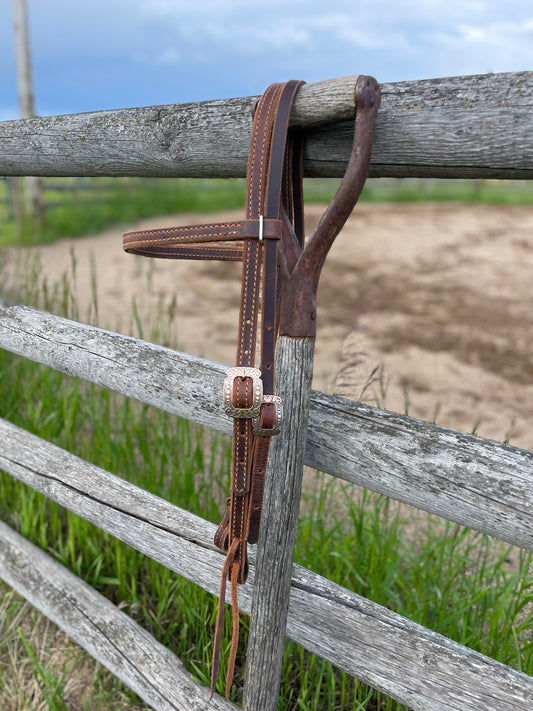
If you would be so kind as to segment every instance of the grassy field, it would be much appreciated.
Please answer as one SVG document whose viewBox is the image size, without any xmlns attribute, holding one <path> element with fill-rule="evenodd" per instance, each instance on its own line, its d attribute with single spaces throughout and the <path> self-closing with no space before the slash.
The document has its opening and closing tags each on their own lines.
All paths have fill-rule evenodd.
<svg viewBox="0 0 533 711">
<path fill-rule="evenodd" d="M 397 505 L 386 498 L 347 486 L 317 472 L 314 480 L 307 482 L 299 523 L 295 561 L 368 598 L 457 641 L 533 675 L 533 579 L 530 555 L 461 527 Z M 218 523 L 228 485 L 230 449 L 228 440 L 177 418 L 0 350 L 0 416 L 202 517 Z M 190 673 L 207 685 L 217 602 L 212 596 L 0 472 L 0 517 L 112 600 L 182 658 Z M 16 595 L 3 586 L 0 590 L 0 707 L 6 711 L 84 709 L 95 711 L 147 708 L 136 697 L 69 642 Z M 311 655 L 293 642 L 286 643 L 279 711 L 395 710 L 405 708 Z M 75 306 L 64 283 L 55 290 L 39 286 L 35 275 L 28 275 L 28 292 L 19 296 L 25 302 L 54 310 L 75 318 Z M 198 197 L 178 209 L 218 209 L 221 193 L 208 187 L 212 200 Z M 246 623 L 245 617 L 233 700 L 239 702 L 242 692 Z M 325 199 L 330 183 L 311 185 L 315 199 Z M 229 618 L 223 642 L 226 660 L 231 631 Z M 232 188 L 237 206 L 243 182 L 237 180 Z M 153 340 L 168 343 L 169 334 L 161 330 Z M 112 219 L 126 220 L 122 212 Z"/>
<path fill-rule="evenodd" d="M 96 233 L 113 224 L 121 225 L 148 216 L 186 211 L 206 212 L 243 206 L 244 202 L 244 189 L 242 180 L 230 180 L 136 179 L 80 178 L 74 179 L 58 178 L 43 180 L 44 189 L 45 216 L 43 225 L 38 227 L 27 221 L 19 231 L 12 220 L 7 220 L 2 224 L 2 212 L 7 219 L 7 209 L 1 198 L 7 198 L 6 181 L 0 181 L 0 245 L 47 243 L 66 236 L 72 237 Z"/>
<path fill-rule="evenodd" d="M 45 220 L 38 228 L 29 221 L 18 230 L 12 219 L 9 219 L 7 181 L 0 179 L 0 245 L 48 243 L 62 237 L 72 237 L 96 233 L 113 224 L 123 225 L 134 220 L 155 215 L 183 212 L 206 212 L 244 207 L 245 183 L 240 179 L 219 180 L 108 178 L 44 179 Z M 533 204 L 533 187 L 524 181 L 468 180 L 375 179 L 367 181 L 361 198 L 364 202 L 447 201 L 493 204 Z M 305 180 L 305 201 L 329 202 L 338 186 L 339 180 Z"/>
</svg>

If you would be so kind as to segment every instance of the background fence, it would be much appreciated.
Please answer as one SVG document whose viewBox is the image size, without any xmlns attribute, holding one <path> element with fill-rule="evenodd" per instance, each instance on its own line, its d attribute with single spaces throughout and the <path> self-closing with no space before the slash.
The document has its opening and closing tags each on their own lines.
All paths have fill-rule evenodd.
<svg viewBox="0 0 533 711">
<path fill-rule="evenodd" d="M 308 465 L 529 550 L 533 550 L 533 453 L 314 391 L 311 396 L 307 443 L 303 459 Z M 286 634 L 312 652 L 413 709 L 525 709 L 533 704 L 533 679 L 387 610 L 309 571 L 293 567 Z M 251 98 L 233 101 L 0 123 L 0 148 L 10 140 L 11 151 L 0 151 L 0 174 L 243 175 L 246 163 Z M 528 109 L 533 89 L 530 72 L 385 85 L 376 130 L 373 175 L 528 178 L 533 175 L 532 112 Z M 224 555 L 212 544 L 214 526 L 3 420 L 0 424 L 0 468 L 216 595 Z M 224 367 L 146 342 L 81 324 L 24 306 L 0 304 L 0 347 L 222 432 L 231 432 L 231 423 L 223 414 L 220 394 Z M 207 709 L 207 690 L 192 681 L 175 657 L 103 597 L 4 524 L 0 524 L 0 577 L 34 604 L 156 709 Z M 295 107 L 294 122 L 309 124 L 340 122 L 335 127 L 311 128 L 306 163 L 307 174 L 340 175 L 350 146 L 350 80 L 308 86 Z M 245 708 L 276 708 L 278 692 L 262 680 L 262 670 L 250 664 L 245 683 L 256 686 L 267 702 L 253 706 L 245 694 Z M 269 585 L 269 580 L 256 579 L 255 556 L 252 550 L 250 581 L 238 594 L 243 611 L 250 612 L 253 587 Z M 213 708 L 235 708 L 217 696 Z M 272 624 L 271 635 L 285 635 Z M 287 504 L 297 510 L 298 500 Z"/>
</svg>

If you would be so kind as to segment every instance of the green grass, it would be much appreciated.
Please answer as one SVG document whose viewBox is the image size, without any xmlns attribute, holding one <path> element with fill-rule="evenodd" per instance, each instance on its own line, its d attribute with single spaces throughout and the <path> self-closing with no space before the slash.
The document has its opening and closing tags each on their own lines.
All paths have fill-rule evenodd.
<svg viewBox="0 0 533 711">
<path fill-rule="evenodd" d="M 134 695 L 75 644 L 63 633 L 20 596 L 0 582 L 0 706 L 3 711 L 22 711 L 47 709 L 91 711 L 135 711 L 141 707 L 133 706 L 135 700 Z"/>
<path fill-rule="evenodd" d="M 533 670 L 530 556 L 521 553 L 519 569 L 511 571 L 507 563 L 509 548 L 463 528 L 399 509 L 386 498 L 340 485 L 328 477 L 317 474 L 316 493 L 305 495 L 297 542 L 297 562 L 365 596 L 436 631 L 530 674 Z M 209 442 L 205 432 L 163 412 L 133 403 L 94 386 L 84 384 L 25 360 L 0 352 L 1 416 L 85 458 L 174 503 L 216 522 L 227 485 L 229 445 L 222 437 Z M 207 685 L 216 604 L 212 596 L 3 473 L 0 477 L 0 517 L 123 608 L 184 660 L 191 672 Z M 304 651 L 298 644 L 286 643 L 280 709 L 398 709 L 403 708 Z M 237 669 L 242 669 L 246 635 L 244 631 Z M 225 639 L 226 659 L 230 632 L 228 619 Z M 416 516 L 416 536 L 412 528 Z"/>
<path fill-rule="evenodd" d="M 44 180 L 46 209 L 44 223 L 39 228 L 27 221 L 19 235 L 13 220 L 3 221 L 8 217 L 7 206 L 1 201 L 8 196 L 6 181 L 0 181 L 0 246 L 14 244 L 44 244 L 62 237 L 72 237 L 96 233 L 113 224 L 123 225 L 134 220 L 155 215 L 183 212 L 209 212 L 225 209 L 244 207 L 245 184 L 243 179 L 174 179 L 106 178 L 55 178 Z M 506 205 L 533 205 L 533 187 L 526 181 L 401 179 L 372 179 L 367 181 L 360 200 L 371 202 L 397 202 L 442 201 Z M 305 180 L 305 202 L 329 202 L 334 194 L 339 180 Z"/>
<path fill-rule="evenodd" d="M 399 506 L 384 497 L 343 485 L 318 473 L 315 481 L 307 482 L 298 529 L 296 561 L 396 612 L 527 673 L 533 675 L 533 583 L 531 555 L 519 552 L 472 531 Z M 202 517 L 218 523 L 229 479 L 229 442 L 177 418 L 0 350 L 0 416 Z M 195 677 L 208 684 L 216 607 L 215 598 L 4 473 L 0 473 L 0 517 L 111 599 L 178 655 Z M 279 711 L 400 710 L 404 707 L 367 687 L 291 642 L 286 643 Z M 54 709 L 68 703 L 67 669 L 49 669 L 36 653 L 37 642 L 18 634 L 18 648 L 31 662 L 33 676 Z M 31 274 L 25 301 L 72 317 L 77 315 L 66 278 L 56 286 L 38 286 L 38 279 Z M 119 683 L 105 694 L 105 708 L 124 708 L 123 703 L 143 705 Z M 233 700 L 240 701 L 247 622 L 244 618 Z M 1 693 L 6 652 L 0 641 L 0 706 L 9 708 Z M 231 622 L 228 614 L 224 636 L 224 660 L 229 647 Z M 151 332 L 150 337 L 159 342 L 168 342 L 168 332 Z M 172 321 L 172 312 L 162 315 L 161 323 Z M 513 567 L 508 562 L 511 556 L 519 561 Z M 88 708 L 101 708 L 91 699 Z"/>
<path fill-rule="evenodd" d="M 29 221 L 23 226 L 22 234 L 18 235 L 15 224 L 11 221 L 0 224 L 0 246 L 12 244 L 42 244 L 51 242 L 61 237 L 73 237 L 96 233 L 111 225 L 120 225 L 149 216 L 181 212 L 210 212 L 244 206 L 244 181 L 237 179 L 218 180 L 156 179 L 125 178 L 119 179 L 100 178 L 74 179 L 56 179 L 45 180 L 45 204 L 50 206 L 45 210 L 44 224 L 38 228 Z M 0 181 L 0 200 L 6 192 L 5 181 Z M 79 190 L 67 190 L 69 185 L 78 186 Z"/>
<path fill-rule="evenodd" d="M 533 205 L 533 185 L 528 181 L 476 180 L 416 179 L 375 179 L 367 181 L 361 199 L 370 202 L 414 202 L 427 201 L 495 205 Z"/>
</svg>

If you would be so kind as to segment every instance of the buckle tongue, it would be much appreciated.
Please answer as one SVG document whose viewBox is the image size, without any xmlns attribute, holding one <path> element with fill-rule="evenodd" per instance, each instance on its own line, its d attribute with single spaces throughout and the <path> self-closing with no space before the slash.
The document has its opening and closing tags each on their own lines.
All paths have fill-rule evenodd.
<svg viewBox="0 0 533 711">
<path fill-rule="evenodd" d="M 244 367 L 232 367 L 227 370 L 223 388 L 223 396 L 224 408 L 227 415 L 234 418 L 251 418 L 259 416 L 261 405 L 263 401 L 263 386 L 261 378 L 261 372 L 258 368 Z M 233 403 L 233 389 L 235 378 L 251 378 L 253 386 L 253 404 L 249 407 L 236 407 Z"/>
</svg>

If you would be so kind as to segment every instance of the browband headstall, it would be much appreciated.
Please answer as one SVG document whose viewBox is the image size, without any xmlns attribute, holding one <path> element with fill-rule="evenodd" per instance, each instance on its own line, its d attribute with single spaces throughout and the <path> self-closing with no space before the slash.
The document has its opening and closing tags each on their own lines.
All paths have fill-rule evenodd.
<svg viewBox="0 0 533 711">
<path fill-rule="evenodd" d="M 214 543 L 227 554 L 222 569 L 211 675 L 211 697 L 218 677 L 226 585 L 230 581 L 232 605 L 232 639 L 226 677 L 226 699 L 233 680 L 239 633 L 239 613 L 236 586 L 245 582 L 248 574 L 247 544 L 258 541 L 270 440 L 279 433 L 283 425 L 283 406 L 281 398 L 275 393 L 275 348 L 280 325 L 290 320 L 295 337 L 314 334 L 316 314 L 309 309 L 302 315 L 293 304 L 305 302 L 310 282 L 315 299 L 320 270 L 328 250 L 354 206 L 368 172 L 373 122 L 379 103 L 379 86 L 371 77 L 359 77 L 356 90 L 363 99 L 356 115 L 354 146 L 345 178 L 305 249 L 303 209 L 303 139 L 301 133 L 289 130 L 289 119 L 294 99 L 303 82 L 294 80 L 270 85 L 255 106 L 247 171 L 245 220 L 130 232 L 124 235 L 124 248 L 127 252 L 149 257 L 176 259 L 202 259 L 239 261 L 243 264 L 236 364 L 227 371 L 223 386 L 222 399 L 225 411 L 233 420 L 233 444 L 230 488 L 225 515 L 214 536 Z M 258 339 L 260 362 L 255 364 Z"/>
<path fill-rule="evenodd" d="M 272 84 L 255 106 L 247 174 L 246 217 L 241 221 L 130 232 L 124 235 L 124 249 L 130 253 L 151 257 L 243 261 L 243 266 L 236 366 L 228 369 L 223 386 L 223 402 L 225 411 L 234 421 L 231 485 L 226 514 L 215 535 L 215 544 L 227 553 L 222 573 L 213 657 L 211 694 L 213 694 L 218 674 L 226 580 L 231 583 L 233 614 L 233 636 L 227 672 L 226 697 L 231 687 L 237 650 L 239 623 L 236 584 L 245 582 L 248 571 L 247 544 L 258 541 L 265 478 L 270 438 L 280 432 L 283 416 L 282 401 L 274 392 L 274 361 L 277 332 L 277 311 L 279 280 L 278 243 L 288 235 L 303 246 L 303 202 L 301 194 L 302 144 L 288 136 L 289 117 L 294 97 L 303 82 L 291 81 L 284 84 Z M 260 323 L 260 368 L 254 367 L 259 319 Z M 293 184 L 298 185 L 298 195 L 293 193 Z"/>
</svg>

